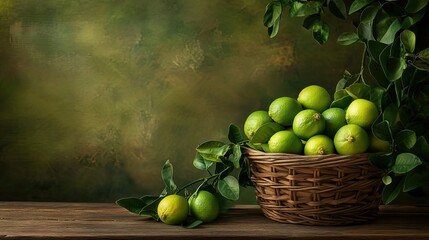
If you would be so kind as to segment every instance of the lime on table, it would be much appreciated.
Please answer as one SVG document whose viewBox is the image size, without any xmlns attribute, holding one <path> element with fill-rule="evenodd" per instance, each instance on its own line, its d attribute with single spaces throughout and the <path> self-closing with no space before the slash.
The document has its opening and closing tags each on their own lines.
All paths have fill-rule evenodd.
<svg viewBox="0 0 429 240">
<path fill-rule="evenodd" d="M 185 198 L 179 195 L 173 194 L 165 197 L 160 201 L 157 208 L 157 212 L 159 217 L 161 221 L 167 224 L 174 225 L 183 223 L 186 219 L 188 215 L 189 209 L 188 203 Z"/>
<path fill-rule="evenodd" d="M 200 190 L 197 194 L 192 194 L 188 201 L 190 207 L 190 211 L 193 217 L 204 222 L 210 222 L 214 220 L 218 217 L 220 210 L 219 202 L 216 196 L 210 192 L 204 190 Z"/>
</svg>

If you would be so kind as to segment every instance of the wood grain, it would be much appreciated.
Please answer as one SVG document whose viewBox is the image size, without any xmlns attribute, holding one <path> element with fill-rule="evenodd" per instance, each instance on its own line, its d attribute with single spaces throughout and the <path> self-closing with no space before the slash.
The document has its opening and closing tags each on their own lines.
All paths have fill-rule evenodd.
<svg viewBox="0 0 429 240">
<path fill-rule="evenodd" d="M 114 204 L 104 203 L 58 203 L 36 202 L 0 202 L 0 239 L 121 239 L 243 239 L 299 239 L 303 240 L 312 239 L 328 239 L 332 240 L 343 239 L 429 239 L 429 207 L 411 207 L 403 206 L 399 207 L 391 206 L 381 208 L 379 216 L 374 222 L 360 225 L 344 226 L 308 226 L 278 223 L 268 219 L 263 216 L 258 206 L 238 206 L 229 210 L 227 214 L 222 215 L 215 223 L 203 225 L 195 229 L 186 229 L 179 226 L 170 226 L 134 215 L 119 207 Z"/>
</svg>

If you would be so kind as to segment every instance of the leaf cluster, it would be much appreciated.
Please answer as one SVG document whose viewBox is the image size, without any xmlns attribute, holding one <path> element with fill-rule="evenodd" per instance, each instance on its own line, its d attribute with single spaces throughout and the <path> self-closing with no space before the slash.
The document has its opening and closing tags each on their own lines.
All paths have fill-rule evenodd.
<svg viewBox="0 0 429 240">
<path fill-rule="evenodd" d="M 311 31 L 315 40 L 322 44 L 328 40 L 330 27 L 322 18 L 327 12 L 343 20 L 352 15 L 356 18 L 354 30 L 342 33 L 337 37 L 337 42 L 342 45 L 348 45 L 359 42 L 363 47 L 361 70 L 355 74 L 345 71 L 342 79 L 338 82 L 332 106 L 344 108 L 355 98 L 364 98 L 373 101 L 379 109 L 381 114 L 372 126 L 372 133 L 380 139 L 391 142 L 391 148 L 389 152 L 370 155 L 370 162 L 383 171 L 383 181 L 385 185 L 383 192 L 383 201 L 386 205 L 391 202 L 402 192 L 421 193 L 423 187 L 429 184 L 429 146 L 427 142 L 429 134 L 426 128 L 429 123 L 429 45 L 425 39 L 429 33 L 426 23 L 421 20 L 427 18 L 429 0 L 356 0 L 352 1 L 334 0 L 316 0 L 312 1 L 294 0 L 278 0 L 268 3 L 264 17 L 264 24 L 268 29 L 269 37 L 275 37 L 277 33 L 269 28 L 278 28 L 282 14 L 288 12 L 291 17 L 304 17 L 303 26 Z M 374 80 L 374 84 L 368 85 L 366 79 Z"/>
</svg>

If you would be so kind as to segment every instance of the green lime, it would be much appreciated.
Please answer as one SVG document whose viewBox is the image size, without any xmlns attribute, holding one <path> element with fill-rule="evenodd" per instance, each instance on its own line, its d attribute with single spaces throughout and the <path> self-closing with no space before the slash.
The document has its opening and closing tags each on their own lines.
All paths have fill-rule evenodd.
<svg viewBox="0 0 429 240">
<path fill-rule="evenodd" d="M 326 135 L 332 138 L 334 137 L 336 132 L 343 126 L 347 124 L 345 117 L 345 110 L 344 110 L 340 108 L 329 108 L 322 113 L 322 114 L 325 120 L 325 131 L 324 131 Z"/>
<path fill-rule="evenodd" d="M 190 207 L 190 211 L 193 217 L 204 222 L 210 222 L 216 219 L 220 212 L 220 208 L 219 203 L 217 197 L 213 194 L 205 190 L 201 190 L 195 195 L 194 193 L 188 200 L 188 202 Z"/>
<path fill-rule="evenodd" d="M 377 118 L 379 114 L 379 112 L 375 104 L 372 102 L 368 100 L 364 99 L 357 99 L 352 102 L 351 102 L 346 111 L 346 119 L 347 123 L 351 124 L 355 124 L 361 126 L 362 128 L 369 129 L 373 123 Z"/>
<path fill-rule="evenodd" d="M 258 129 L 264 124 L 272 121 L 267 111 L 260 110 L 258 111 L 252 112 L 247 118 L 245 121 L 244 126 L 244 133 L 250 140 Z"/>
<path fill-rule="evenodd" d="M 269 139 L 268 146 L 269 152 L 276 153 L 286 153 L 301 154 L 303 149 L 303 145 L 301 141 L 292 131 L 288 130 L 284 130 L 278 132 L 271 136 L 270 141 Z"/>
<path fill-rule="evenodd" d="M 270 104 L 268 113 L 271 118 L 276 122 L 284 126 L 291 126 L 294 118 L 296 114 L 302 110 L 302 108 L 299 102 L 295 99 L 288 97 L 281 97 L 276 99 Z"/>
<path fill-rule="evenodd" d="M 330 106 L 331 102 L 331 97 L 327 90 L 324 88 L 320 86 L 316 85 L 312 85 L 302 89 L 297 98 L 298 102 L 302 105 L 304 109 L 311 109 L 315 110 L 319 112 L 323 112 L 325 110 Z"/>
<path fill-rule="evenodd" d="M 157 208 L 157 212 L 159 217 L 161 221 L 167 224 L 174 225 L 183 223 L 186 219 L 188 215 L 189 209 L 188 203 L 185 198 L 179 195 L 173 194 L 165 197 L 160 201 Z"/>
<path fill-rule="evenodd" d="M 366 152 L 369 146 L 369 137 L 366 131 L 361 127 L 355 124 L 347 124 L 339 129 L 335 135 L 334 140 L 334 144 L 335 148 L 339 154 L 344 155 L 349 155 L 362 153 Z"/>
<path fill-rule="evenodd" d="M 320 155 L 333 154 L 334 152 L 334 147 L 333 140 L 327 136 L 325 135 L 316 135 L 307 140 L 307 141 L 304 147 L 304 154 L 307 155 Z"/>
<path fill-rule="evenodd" d="M 325 120 L 321 113 L 318 112 L 312 109 L 305 109 L 307 110 L 303 110 L 296 115 L 293 122 L 292 128 L 294 133 L 300 138 L 304 140 L 308 140 L 311 137 L 315 135 L 323 133 L 323 132 L 325 128 Z"/>
</svg>

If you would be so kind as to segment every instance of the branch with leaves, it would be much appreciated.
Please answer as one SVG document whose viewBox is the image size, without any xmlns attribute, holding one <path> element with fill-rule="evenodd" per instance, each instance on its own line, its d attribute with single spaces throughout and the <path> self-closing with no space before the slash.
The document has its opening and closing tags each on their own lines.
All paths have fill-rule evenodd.
<svg viewBox="0 0 429 240">
<path fill-rule="evenodd" d="M 140 197 L 128 197 L 122 198 L 116 201 L 119 206 L 123 207 L 133 213 L 144 217 L 148 217 L 158 221 L 160 219 L 157 212 L 157 208 L 160 201 L 168 195 L 184 193 L 185 197 L 187 198 L 201 190 L 205 190 L 214 193 L 220 204 L 221 212 L 225 211 L 231 206 L 233 202 L 239 200 L 240 190 L 240 185 L 244 187 L 251 185 L 248 160 L 242 157 L 241 150 L 241 145 L 246 143 L 240 129 L 234 125 L 229 125 L 228 137 L 231 143 L 225 143 L 218 141 L 209 141 L 199 145 L 196 149 L 197 153 L 193 162 L 194 167 L 200 170 L 207 172 L 207 176 L 194 180 L 180 188 L 176 184 L 173 177 L 173 166 L 168 159 L 162 167 L 161 176 L 165 187 L 159 195 L 147 195 Z M 188 218 L 182 225 L 187 228 L 193 228 L 203 224 L 202 220 L 194 219 L 190 214 Z M 189 191 L 191 187 L 196 188 L 192 194 Z"/>
<path fill-rule="evenodd" d="M 334 0 L 274 0 L 267 5 L 263 21 L 268 30 L 268 35 L 273 38 L 277 35 L 283 14 L 288 14 L 292 17 L 304 17 L 302 26 L 312 32 L 314 38 L 318 43 L 323 44 L 327 42 L 330 36 L 329 25 L 324 19 L 327 13 L 341 19 L 345 19 L 352 15 L 356 18 L 354 31 L 344 32 L 338 36 L 337 42 L 342 45 L 349 45 L 355 43 L 363 44 L 363 51 L 360 71 L 355 74 L 345 71 L 342 79 L 338 82 L 332 106 L 344 108 L 348 106 L 353 99 L 362 98 L 373 101 L 381 113 L 377 120 L 372 127 L 373 134 L 380 139 L 391 142 L 391 148 L 388 153 L 370 154 L 370 162 L 383 171 L 383 181 L 385 185 L 383 192 L 383 201 L 386 205 L 391 202 L 402 192 L 406 192 L 419 195 L 425 193 L 423 188 L 429 184 L 429 145 L 427 141 L 429 133 L 426 129 L 429 123 L 429 50 L 427 39 L 429 32 L 427 26 L 428 0 L 356 0 L 352 1 Z M 372 80 L 375 84 L 370 85 L 368 80 Z"/>
</svg>

